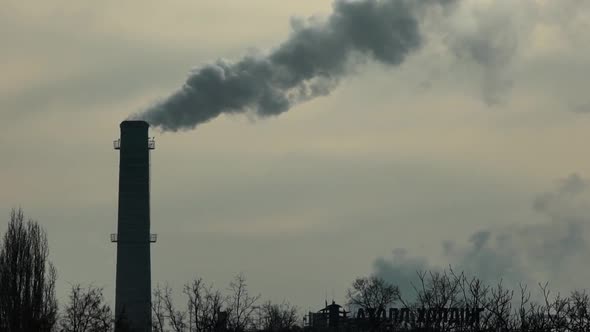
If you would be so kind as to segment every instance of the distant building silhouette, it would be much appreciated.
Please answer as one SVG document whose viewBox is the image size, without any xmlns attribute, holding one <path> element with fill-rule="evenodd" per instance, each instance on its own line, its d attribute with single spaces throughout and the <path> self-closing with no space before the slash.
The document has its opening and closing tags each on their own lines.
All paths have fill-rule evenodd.
<svg viewBox="0 0 590 332">
<path fill-rule="evenodd" d="M 317 331 L 322 330 L 338 330 L 345 327 L 348 322 L 348 312 L 342 309 L 342 306 L 338 305 L 334 301 L 329 305 L 327 305 L 322 309 L 317 312 L 309 312 L 306 321 L 307 322 L 305 328 L 311 330 Z"/>
<path fill-rule="evenodd" d="M 309 312 L 304 319 L 304 331 L 309 332 L 384 332 L 388 331 L 421 332 L 460 332 L 483 331 L 478 328 L 479 318 L 483 308 L 437 308 L 433 309 L 423 308 L 392 308 L 376 310 L 365 310 L 361 308 L 354 314 L 345 310 L 333 301 L 317 312 Z"/>
<path fill-rule="evenodd" d="M 111 241 L 117 243 L 116 282 L 115 318 L 118 323 L 115 327 L 116 332 L 130 331 L 135 332 L 151 332 L 151 284 L 150 243 L 155 241 L 155 236 L 150 234 L 150 150 L 154 148 L 154 141 L 148 138 L 149 123 L 142 121 L 124 121 L 120 124 L 121 138 L 114 142 L 114 148 L 120 151 L 118 214 L 118 234 L 111 234 Z"/>
</svg>

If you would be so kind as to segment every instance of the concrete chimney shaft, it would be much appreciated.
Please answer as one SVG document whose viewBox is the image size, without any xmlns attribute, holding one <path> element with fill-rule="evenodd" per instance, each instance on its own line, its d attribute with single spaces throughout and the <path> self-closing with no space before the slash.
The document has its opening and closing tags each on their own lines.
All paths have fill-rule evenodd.
<svg viewBox="0 0 590 332">
<path fill-rule="evenodd" d="M 116 280 L 116 297 L 115 304 L 116 332 L 130 331 L 137 332 L 151 332 L 151 276 L 150 245 L 151 241 L 150 230 L 150 149 L 153 149 L 153 141 L 149 140 L 148 135 L 149 123 L 142 121 L 124 121 L 120 124 L 121 134 L 121 139 L 115 142 L 115 148 L 120 150 L 118 214 L 118 234 L 112 236 L 112 240 L 117 243 Z"/>
</svg>

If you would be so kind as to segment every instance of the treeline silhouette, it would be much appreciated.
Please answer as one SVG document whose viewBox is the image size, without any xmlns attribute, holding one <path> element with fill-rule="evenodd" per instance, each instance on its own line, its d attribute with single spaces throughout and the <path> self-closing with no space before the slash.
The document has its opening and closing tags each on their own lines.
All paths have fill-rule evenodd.
<svg viewBox="0 0 590 332">
<path fill-rule="evenodd" d="M 219 290 L 199 277 L 187 282 L 180 293 L 175 295 L 172 286 L 156 285 L 152 297 L 153 332 L 206 332 L 221 331 L 234 332 L 257 331 L 281 332 L 298 331 L 466 331 L 506 331 L 547 332 L 590 331 L 590 296 L 584 291 L 574 291 L 566 296 L 551 293 L 547 284 L 539 284 L 536 292 L 523 285 L 517 290 L 508 289 L 503 284 L 489 285 L 475 277 L 469 277 L 450 268 L 439 272 L 418 272 L 413 294 L 402 294 L 394 282 L 373 275 L 355 279 L 346 293 L 345 310 L 336 312 L 339 318 L 323 316 L 326 310 L 309 315 L 287 301 L 276 303 L 261 300 L 261 294 L 251 294 L 244 274 L 237 274 L 226 288 Z M 57 272 L 49 259 L 49 251 L 46 233 L 35 220 L 26 220 L 22 209 L 12 209 L 7 230 L 0 243 L 0 332 L 112 332 L 115 325 L 113 311 L 104 298 L 102 288 L 91 285 L 85 286 L 73 284 L 65 303 L 58 305 L 55 294 Z M 463 318 L 452 317 L 457 308 L 469 308 Z M 327 324 L 312 322 L 312 317 L 327 318 Z"/>
<path fill-rule="evenodd" d="M 493 286 L 487 284 L 475 277 L 469 278 L 463 273 L 456 273 L 450 268 L 441 272 L 417 272 L 419 281 L 413 285 L 414 293 L 410 300 L 406 300 L 397 287 L 380 278 L 374 276 L 357 279 L 347 293 L 348 305 L 353 308 L 361 308 L 366 312 L 370 313 L 363 324 L 353 324 L 349 330 L 428 331 L 466 331 L 524 331 L 528 332 L 579 331 L 590 331 L 590 298 L 585 291 L 573 291 L 567 297 L 560 294 L 551 294 L 547 283 L 538 285 L 538 291 L 536 295 L 525 285 L 521 285 L 517 291 L 506 288 L 501 282 Z M 391 305 L 406 311 L 410 319 L 402 321 L 399 316 L 395 320 L 378 313 L 385 312 Z M 477 311 L 476 317 L 465 315 L 465 319 L 458 317 L 452 318 L 449 312 L 451 308 L 466 308 L 472 316 Z"/>
</svg>

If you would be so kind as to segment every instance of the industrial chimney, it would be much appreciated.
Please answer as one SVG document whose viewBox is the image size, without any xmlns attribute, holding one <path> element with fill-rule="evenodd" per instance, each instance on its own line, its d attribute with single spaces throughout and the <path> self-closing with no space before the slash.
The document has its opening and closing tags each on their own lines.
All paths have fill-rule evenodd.
<svg viewBox="0 0 590 332">
<path fill-rule="evenodd" d="M 111 241 L 117 243 L 115 316 L 116 322 L 115 331 L 151 332 L 151 284 L 150 243 L 155 242 L 155 235 L 150 234 L 150 150 L 155 148 L 154 140 L 148 138 L 149 123 L 142 121 L 124 121 L 120 124 L 121 134 L 121 139 L 114 141 L 114 148 L 120 151 L 118 214 L 118 234 L 111 234 Z"/>
</svg>

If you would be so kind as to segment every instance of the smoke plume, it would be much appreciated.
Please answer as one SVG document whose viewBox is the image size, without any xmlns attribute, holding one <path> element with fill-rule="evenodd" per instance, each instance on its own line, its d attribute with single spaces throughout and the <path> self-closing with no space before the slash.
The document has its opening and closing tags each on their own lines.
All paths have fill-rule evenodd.
<svg viewBox="0 0 590 332">
<path fill-rule="evenodd" d="M 387 65 L 396 66 L 403 62 L 407 55 L 420 47 L 423 41 L 420 32 L 420 18 L 425 9 L 437 7 L 448 7 L 454 0 L 335 0 L 332 14 L 324 20 L 310 19 L 293 19 L 291 37 L 265 56 L 246 56 L 235 62 L 220 60 L 214 63 L 205 65 L 193 71 L 180 89 L 167 98 L 134 117 L 143 119 L 165 131 L 174 131 L 191 129 L 224 113 L 239 113 L 251 111 L 262 117 L 277 115 L 288 110 L 295 104 L 329 93 L 350 70 L 352 64 L 368 60 L 374 60 Z"/>
<path fill-rule="evenodd" d="M 590 275 L 586 262 L 587 258 L 590 253 L 590 246 L 586 239 L 590 231 L 590 182 L 574 173 L 561 181 L 555 190 L 536 195 L 532 203 L 532 208 L 539 218 L 535 223 L 494 229 L 483 229 L 473 233 L 465 245 L 449 241 L 443 243 L 442 252 L 443 264 L 430 264 L 425 257 L 412 257 L 403 249 L 395 249 L 390 259 L 378 258 L 374 264 L 376 274 L 398 285 L 407 294 L 413 294 L 412 283 L 417 284 L 417 271 L 431 270 L 435 272 L 451 265 L 455 270 L 463 271 L 484 281 L 494 283 L 501 280 L 510 287 L 518 287 L 520 282 L 534 287 L 536 283 L 550 282 L 553 289 L 570 291 L 574 288 L 587 287 L 584 283 Z"/>
</svg>

